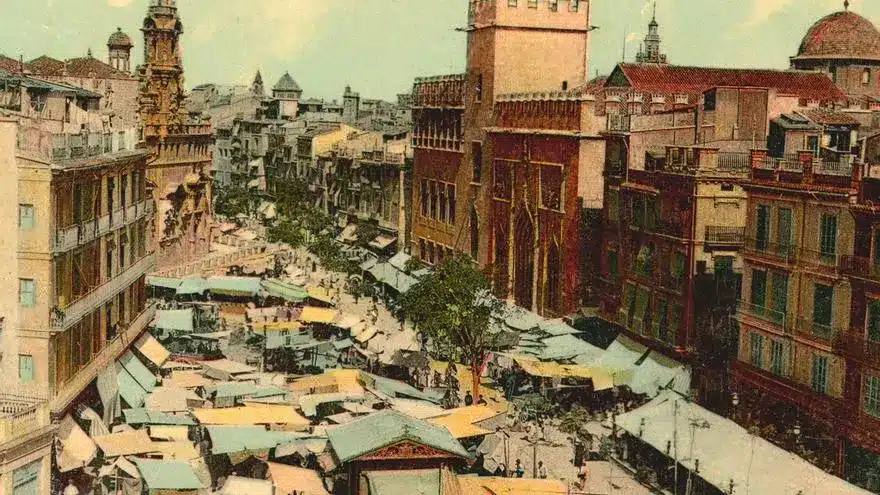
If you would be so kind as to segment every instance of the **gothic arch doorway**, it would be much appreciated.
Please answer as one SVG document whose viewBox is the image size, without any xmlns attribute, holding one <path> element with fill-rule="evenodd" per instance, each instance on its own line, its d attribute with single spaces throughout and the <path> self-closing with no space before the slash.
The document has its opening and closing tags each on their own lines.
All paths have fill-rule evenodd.
<svg viewBox="0 0 880 495">
<path fill-rule="evenodd" d="M 524 207 L 519 214 L 515 225 L 514 246 L 514 294 L 517 305 L 526 308 L 531 308 L 533 303 L 532 292 L 534 277 L 534 229 L 531 218 Z"/>
</svg>

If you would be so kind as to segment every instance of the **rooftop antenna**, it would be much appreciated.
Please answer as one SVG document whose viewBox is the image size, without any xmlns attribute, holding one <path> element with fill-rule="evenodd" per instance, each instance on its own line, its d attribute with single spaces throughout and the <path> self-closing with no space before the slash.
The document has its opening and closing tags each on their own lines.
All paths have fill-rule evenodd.
<svg viewBox="0 0 880 495">
<path fill-rule="evenodd" d="M 656 10 L 657 4 L 656 0 L 653 3 L 653 9 L 652 20 L 656 21 Z M 846 0 L 844 1 L 848 2 L 848 0 Z"/>
</svg>

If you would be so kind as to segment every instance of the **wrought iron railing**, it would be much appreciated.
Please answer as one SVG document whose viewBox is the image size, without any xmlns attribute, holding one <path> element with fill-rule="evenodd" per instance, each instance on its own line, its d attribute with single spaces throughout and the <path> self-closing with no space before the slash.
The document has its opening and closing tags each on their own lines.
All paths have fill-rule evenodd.
<svg viewBox="0 0 880 495">
<path fill-rule="evenodd" d="M 842 336 L 844 332 L 840 329 L 834 326 L 832 321 L 827 324 L 810 320 L 801 318 L 796 320 L 795 330 L 795 334 L 799 337 L 814 341 L 823 344 L 831 346 L 839 346 L 842 342 Z"/>
<path fill-rule="evenodd" d="M 773 309 L 768 307 L 743 300 L 739 300 L 738 305 L 739 313 L 753 317 L 778 325 L 784 329 L 788 328 L 787 324 L 788 318 L 787 314 L 785 312 Z"/>
<path fill-rule="evenodd" d="M 745 227 L 707 226 L 705 233 L 705 242 L 715 244 L 723 244 L 740 245 L 744 243 Z"/>
<path fill-rule="evenodd" d="M 776 258 L 788 263 L 792 263 L 797 259 L 798 253 L 796 246 L 789 244 L 781 244 L 769 242 L 769 240 L 761 238 L 745 238 L 745 251 L 749 253 L 759 254 Z"/>
</svg>

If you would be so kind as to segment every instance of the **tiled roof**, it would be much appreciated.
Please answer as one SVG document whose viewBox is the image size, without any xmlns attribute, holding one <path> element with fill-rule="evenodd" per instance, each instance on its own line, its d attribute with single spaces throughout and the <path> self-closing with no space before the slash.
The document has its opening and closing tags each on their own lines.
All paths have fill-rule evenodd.
<svg viewBox="0 0 880 495">
<path fill-rule="evenodd" d="M 13 73 L 18 73 L 20 66 L 20 62 L 12 58 L 0 55 L 0 68 L 8 72 Z"/>
<path fill-rule="evenodd" d="M 39 76 L 59 76 L 63 75 L 64 66 L 64 62 L 45 55 L 43 55 L 26 63 L 25 66 L 28 71 L 33 74 Z"/>
<path fill-rule="evenodd" d="M 68 74 L 75 77 L 95 77 L 103 79 L 132 79 L 131 75 L 118 70 L 107 64 L 99 60 L 92 57 L 85 57 L 81 58 L 76 58 L 67 60 L 68 68 Z"/>
<path fill-rule="evenodd" d="M 880 33 L 871 21 L 855 13 L 846 11 L 840 11 L 829 15 L 816 22 L 808 31 L 801 44 L 797 55 L 793 59 L 857 59 L 880 60 Z"/>
<path fill-rule="evenodd" d="M 131 39 L 126 33 L 122 32 L 121 27 L 118 27 L 116 32 L 113 32 L 110 36 L 108 42 L 108 46 L 115 47 L 125 47 L 130 48 L 134 46 Z"/>
<path fill-rule="evenodd" d="M 623 74 L 635 91 L 654 94 L 699 94 L 714 87 L 747 87 L 776 89 L 780 94 L 796 96 L 805 99 L 827 101 L 846 101 L 846 95 L 824 74 L 812 72 L 769 70 L 765 69 L 730 69 L 651 64 L 619 64 L 615 71 Z M 606 88 L 615 81 L 620 81 L 612 74 L 606 84 Z"/>
<path fill-rule="evenodd" d="M 801 111 L 801 113 L 815 123 L 823 125 L 837 125 L 856 126 L 860 125 L 860 122 L 847 113 L 824 109 L 818 108 Z"/>
<path fill-rule="evenodd" d="M 285 73 L 276 84 L 273 89 L 279 91 L 301 91 L 300 87 L 288 72 Z"/>
<path fill-rule="evenodd" d="M 101 61 L 92 57 L 73 58 L 65 62 L 45 55 L 26 63 L 26 68 L 34 75 L 46 77 L 58 77 L 66 75 L 73 77 L 93 77 L 103 79 L 133 79 L 132 76 L 124 72 L 120 71 Z"/>
</svg>

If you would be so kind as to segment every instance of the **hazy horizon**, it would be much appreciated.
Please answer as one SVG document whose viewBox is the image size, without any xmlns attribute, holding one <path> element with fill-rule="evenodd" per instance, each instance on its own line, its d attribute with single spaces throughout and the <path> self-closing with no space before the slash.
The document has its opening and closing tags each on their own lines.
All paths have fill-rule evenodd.
<svg viewBox="0 0 880 495">
<path fill-rule="evenodd" d="M 249 84 L 258 68 L 268 89 L 288 70 L 309 97 L 339 98 L 347 84 L 366 98 L 394 99 L 396 93 L 409 92 L 414 77 L 462 72 L 465 61 L 465 34 L 454 29 L 465 25 L 467 10 L 466 0 L 415 3 L 401 0 L 365 0 L 355 3 L 332 0 L 212 0 L 206 8 L 204 0 L 177 0 L 185 32 L 182 40 L 188 89 L 203 83 Z M 844 7 L 840 0 L 658 0 L 657 7 L 664 52 L 673 64 L 740 67 L 788 68 L 788 57 L 794 55 L 806 30 L 818 19 Z M 0 21 L 0 54 L 30 60 L 44 54 L 57 58 L 84 56 L 90 48 L 96 58 L 106 60 L 106 39 L 119 26 L 133 38 L 133 67 L 143 62 L 141 26 L 149 0 L 40 0 L 5 0 L 5 16 Z M 633 60 L 651 17 L 652 0 L 592 0 L 592 24 L 600 27 L 592 37 L 590 75 L 607 74 L 621 58 L 625 39 L 627 60 Z M 851 10 L 880 23 L 880 2 L 852 1 Z"/>
</svg>

